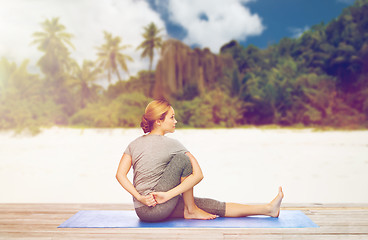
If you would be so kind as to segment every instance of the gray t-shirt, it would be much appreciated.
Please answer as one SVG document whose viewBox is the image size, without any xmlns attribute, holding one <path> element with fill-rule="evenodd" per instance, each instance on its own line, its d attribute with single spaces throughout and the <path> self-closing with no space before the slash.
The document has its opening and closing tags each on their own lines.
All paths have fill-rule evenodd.
<svg viewBox="0 0 368 240">
<path fill-rule="evenodd" d="M 153 187 L 155 187 L 171 159 L 175 154 L 188 152 L 188 150 L 177 140 L 165 136 L 149 134 L 151 135 L 144 135 L 139 137 L 129 144 L 124 153 L 130 155 L 132 159 L 133 173 L 133 184 L 137 191 L 142 195 L 146 195 L 153 191 Z M 134 198 L 133 198 L 135 209 L 144 205 Z"/>
</svg>

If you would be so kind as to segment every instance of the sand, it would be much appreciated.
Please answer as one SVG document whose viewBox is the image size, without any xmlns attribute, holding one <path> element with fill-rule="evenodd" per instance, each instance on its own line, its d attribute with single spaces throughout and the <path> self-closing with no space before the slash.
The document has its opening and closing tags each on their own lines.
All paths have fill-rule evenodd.
<svg viewBox="0 0 368 240">
<path fill-rule="evenodd" d="M 182 129 L 166 136 L 177 139 L 187 147 L 199 162 L 205 177 L 195 188 L 195 196 L 214 198 L 223 201 L 247 203 L 258 203 L 267 202 L 275 196 L 279 185 L 283 186 L 285 197 L 284 202 L 293 203 L 368 203 L 368 131 L 334 131 L 316 132 L 311 129 L 294 130 L 288 129 L 268 129 L 251 128 L 247 129 Z M 132 203 L 131 197 L 118 183 L 115 176 L 120 159 L 127 145 L 143 132 L 139 129 L 78 129 L 53 127 L 34 137 L 21 135 L 16 137 L 12 132 L 0 132 L 0 203 Z"/>
</svg>

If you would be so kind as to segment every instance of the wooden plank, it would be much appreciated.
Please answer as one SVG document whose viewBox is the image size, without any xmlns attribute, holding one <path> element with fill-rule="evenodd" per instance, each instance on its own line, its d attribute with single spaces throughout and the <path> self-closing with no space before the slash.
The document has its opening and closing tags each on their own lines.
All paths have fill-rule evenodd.
<svg viewBox="0 0 368 240">
<path fill-rule="evenodd" d="M 252 235 L 244 235 L 240 234 L 228 235 L 224 234 L 224 239 L 237 239 L 258 240 L 263 240 L 274 239 L 276 240 L 280 239 L 285 240 L 296 240 L 294 239 L 301 240 L 322 240 L 320 239 L 327 240 L 366 240 L 368 239 L 368 235 L 319 235 L 321 234 L 313 235 L 282 235 L 278 236 L 272 235 L 260 235 L 256 236 Z"/>
<path fill-rule="evenodd" d="M 4 229 L 0 229 L 0 233 L 10 233 L 23 232 L 27 233 L 36 232 L 47 232 L 51 233 L 62 232 L 72 232 L 76 233 L 80 232 L 97 233 L 102 233 L 137 232 L 143 233 L 152 232 L 170 233 L 171 232 L 200 231 L 222 232 L 223 233 L 235 234 L 239 233 L 256 234 L 260 233 L 267 234 L 282 234 L 284 233 L 301 234 L 299 233 L 308 234 L 368 234 L 367 230 L 367 226 L 362 227 L 360 226 L 329 226 L 318 228 L 290 228 L 292 229 L 284 228 L 285 229 L 279 228 L 266 229 L 264 228 L 237 228 L 231 229 L 227 228 L 217 229 L 212 229 L 208 228 L 204 229 L 188 229 L 178 228 L 174 229 L 172 228 L 168 229 L 162 228 L 148 229 L 138 228 L 134 229 L 118 228 L 78 228 L 74 229 L 67 228 L 59 229 L 55 226 L 47 225 L 34 225 L 30 226 L 8 226 Z"/>
<path fill-rule="evenodd" d="M 50 234 L 38 233 L 32 233 L 25 235 L 21 233 L 11 233 L 3 237 L 6 239 L 120 239 L 118 240 L 125 239 L 161 239 L 159 240 L 166 239 L 223 239 L 223 235 L 220 233 L 214 233 L 208 232 L 199 234 L 193 233 L 182 233 L 180 232 L 168 234 L 160 234 L 153 231 L 148 233 L 143 234 L 138 232 L 139 233 L 72 233 L 68 232 L 64 233 L 53 233 L 50 237 Z"/>
<path fill-rule="evenodd" d="M 119 209 L 124 210 L 134 210 L 133 204 L 111 204 L 89 203 L 0 203 L 0 212 L 3 209 L 36 209 L 40 210 L 51 209 L 57 210 L 61 209 L 70 210 L 97 210 L 101 209 L 108 210 L 115 210 Z M 318 210 L 341 209 L 348 209 L 353 210 L 368 209 L 368 203 L 362 203 L 342 204 L 338 203 L 334 204 L 302 203 L 293 204 L 291 203 L 283 203 L 281 207 L 286 210 L 291 210 L 295 209 L 300 210 L 307 210 L 311 209 Z M 250 204 L 256 204 L 255 202 Z"/>
<path fill-rule="evenodd" d="M 170 228 L 150 229 L 95 228 L 59 229 L 56 227 L 80 210 L 133 210 L 133 206 L 129 204 L 34 204 L 11 204 L 0 204 L 0 239 L 117 239 L 230 239 L 331 239 L 363 239 L 368 240 L 368 204 L 329 204 L 325 205 L 315 204 L 285 204 L 282 209 L 292 209 L 301 210 L 307 214 L 312 220 L 320 226 L 319 228 L 279 229 L 268 229 L 264 228 L 252 229 L 241 229 L 237 228 L 231 229 L 174 229 Z"/>
</svg>

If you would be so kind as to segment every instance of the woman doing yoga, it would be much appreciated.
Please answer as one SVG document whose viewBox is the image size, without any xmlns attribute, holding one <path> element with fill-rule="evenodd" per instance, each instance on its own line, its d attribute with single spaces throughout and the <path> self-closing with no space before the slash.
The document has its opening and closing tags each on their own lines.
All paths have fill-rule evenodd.
<svg viewBox="0 0 368 240">
<path fill-rule="evenodd" d="M 179 141 L 165 136 L 166 133 L 173 133 L 175 130 L 176 119 L 174 110 L 170 104 L 164 100 L 154 100 L 147 105 L 145 112 L 142 118 L 141 126 L 145 134 L 139 137 L 130 143 L 126 149 L 121 159 L 117 172 L 116 177 L 120 184 L 133 196 L 133 200 L 136 213 L 141 220 L 152 222 L 160 221 L 170 218 L 203 219 L 213 219 L 218 216 L 225 217 L 239 217 L 255 215 L 265 215 L 273 217 L 278 217 L 283 196 L 282 188 L 280 187 L 277 195 L 270 203 L 261 205 L 247 205 L 235 203 L 227 203 L 205 198 L 198 198 L 193 196 L 193 187 L 203 179 L 203 175 L 200 167 L 196 159 Z M 129 181 L 127 175 L 131 168 L 133 165 L 133 184 Z"/>
</svg>

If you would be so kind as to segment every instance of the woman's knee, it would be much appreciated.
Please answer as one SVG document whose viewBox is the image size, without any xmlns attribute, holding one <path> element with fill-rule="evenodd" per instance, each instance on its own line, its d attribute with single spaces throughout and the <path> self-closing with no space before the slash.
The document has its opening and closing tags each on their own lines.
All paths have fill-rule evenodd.
<svg viewBox="0 0 368 240">
<path fill-rule="evenodd" d="M 162 221 L 165 217 L 164 218 L 161 214 L 157 214 L 153 213 L 152 212 L 148 207 L 139 207 L 141 208 L 136 208 L 135 211 L 140 220 L 146 222 L 155 222 Z"/>
<path fill-rule="evenodd" d="M 157 222 L 162 221 L 168 218 L 174 210 L 175 207 L 179 198 L 179 196 L 177 196 L 162 204 L 157 205 L 154 207 L 143 206 L 135 209 L 135 211 L 140 220 L 147 222 Z"/>
<path fill-rule="evenodd" d="M 182 176 L 182 177 L 186 177 L 192 174 L 192 165 L 190 160 L 188 156 L 184 153 L 179 153 L 175 155 L 171 161 L 173 161 L 177 162 L 180 166 L 181 169 L 183 169 Z"/>
</svg>

